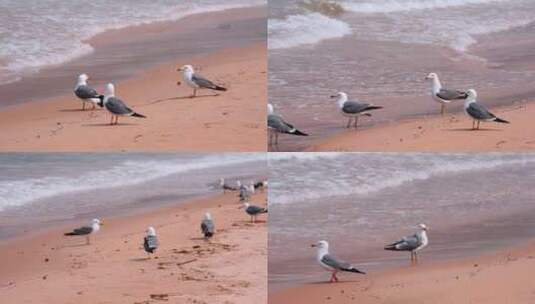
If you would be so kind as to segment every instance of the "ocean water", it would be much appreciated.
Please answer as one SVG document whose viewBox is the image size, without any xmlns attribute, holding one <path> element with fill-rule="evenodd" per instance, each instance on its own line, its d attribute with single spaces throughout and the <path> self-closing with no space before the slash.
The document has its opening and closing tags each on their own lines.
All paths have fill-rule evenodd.
<svg viewBox="0 0 535 304">
<path fill-rule="evenodd" d="M 47 0 L 40 1 L 18 0 L 1 0 L 0 5 L 0 84 L 10 83 L 19 80 L 23 77 L 37 72 L 44 67 L 60 64 L 78 57 L 91 53 L 94 49 L 86 41 L 97 34 L 112 29 L 117 29 L 135 25 L 146 24 L 161 21 L 177 20 L 193 14 L 265 4 L 265 0 L 200 0 L 196 1 L 184 0 L 154 0 L 150 1 L 124 0 L 111 1 L 107 0 L 81 1 Z"/>
<path fill-rule="evenodd" d="M 269 2 L 268 40 L 269 50 L 269 99 L 277 112 L 312 136 L 301 138 L 282 138 L 279 151 L 301 151 L 316 141 L 342 131 L 345 122 L 340 117 L 336 103 L 328 97 L 339 91 L 347 92 L 350 99 L 383 105 L 384 109 L 376 112 L 373 118 L 360 120 L 363 127 L 420 115 L 437 114 L 437 105 L 429 97 L 429 84 L 423 78 L 431 72 L 437 72 L 444 86 L 462 89 L 476 88 L 482 102 L 489 106 L 509 104 L 535 97 L 530 87 L 535 83 L 535 73 L 530 62 L 531 46 L 526 44 L 534 28 L 535 14 L 535 2 L 527 0 L 448 0 L 444 1 L 424 0 L 274 0 Z M 454 103 L 449 108 L 450 112 L 462 111 L 462 103 Z M 500 58 L 486 58 L 484 51 L 501 53 Z M 508 66 L 507 62 L 526 67 L 521 69 Z M 484 50 L 478 49 L 480 42 L 486 42 Z M 500 39 L 489 39 L 501 33 Z"/>
<path fill-rule="evenodd" d="M 414 233 L 419 222 L 429 225 L 430 244 L 422 255 L 424 261 L 464 257 L 520 243 L 535 236 L 535 209 L 533 205 L 535 174 L 535 156 L 530 154 L 441 154 L 411 153 L 407 154 L 385 153 L 300 153 L 294 154 L 276 153 L 269 156 L 270 186 L 269 268 L 270 280 L 274 285 L 321 280 L 323 271 L 315 264 L 315 252 L 309 245 L 321 239 L 328 240 L 336 254 L 372 271 L 407 264 L 409 255 L 387 252 L 382 249 L 385 244 L 400 237 Z"/>
<path fill-rule="evenodd" d="M 179 202 L 188 198 L 208 195 L 219 192 L 219 178 L 223 177 L 231 181 L 239 179 L 244 181 L 255 180 L 266 176 L 266 155 L 259 153 L 235 154 L 231 153 L 213 154 L 145 154 L 141 153 L 123 154 L 65 154 L 61 153 L 47 154 L 0 154 L 0 236 L 12 234 L 22 227 L 33 226 L 43 223 L 61 222 L 81 217 L 121 214 L 125 211 L 150 209 L 166 204 Z"/>
</svg>

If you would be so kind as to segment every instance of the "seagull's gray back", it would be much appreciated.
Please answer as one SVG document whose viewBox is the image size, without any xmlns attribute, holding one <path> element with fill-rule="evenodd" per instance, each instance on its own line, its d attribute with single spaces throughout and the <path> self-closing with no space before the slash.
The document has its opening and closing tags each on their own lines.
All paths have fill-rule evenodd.
<svg viewBox="0 0 535 304">
<path fill-rule="evenodd" d="M 371 104 L 352 101 L 348 101 L 346 102 L 345 102 L 342 108 L 342 112 L 349 114 L 357 114 L 362 112 L 366 110 L 370 105 Z"/>
<path fill-rule="evenodd" d="M 255 215 L 264 212 L 265 210 L 264 208 L 254 205 L 250 205 L 246 210 L 246 212 L 250 215 Z"/>
<path fill-rule="evenodd" d="M 478 120 L 486 120 L 495 118 L 495 115 L 494 115 L 488 111 L 485 107 L 480 104 L 476 103 L 478 102 L 473 102 L 469 104 L 470 105 L 466 108 L 466 112 L 472 117 Z"/>
<path fill-rule="evenodd" d="M 158 241 L 157 237 L 152 235 L 149 235 L 144 238 L 144 247 L 145 251 L 150 252 L 152 253 L 158 246 Z"/>
<path fill-rule="evenodd" d="M 193 74 L 192 77 L 192 81 L 202 88 L 214 88 L 216 85 L 211 81 L 207 79 L 202 76 L 197 74 Z"/>
<path fill-rule="evenodd" d="M 213 234 L 215 229 L 215 227 L 213 221 L 208 219 L 204 219 L 201 224 L 201 229 L 203 233 L 204 234 L 209 233 Z"/>
<path fill-rule="evenodd" d="M 269 114 L 268 117 L 268 127 L 269 127 L 278 131 L 279 132 L 283 133 L 287 133 L 291 132 L 294 128 L 291 124 L 286 123 L 283 118 L 277 115 L 273 114 Z"/>
<path fill-rule="evenodd" d="M 467 97 L 466 92 L 461 91 L 457 90 L 452 90 L 444 88 L 443 88 L 435 95 L 438 97 L 444 100 L 455 100 L 464 99 Z"/>
<path fill-rule="evenodd" d="M 415 234 L 415 235 L 405 237 L 399 241 L 396 245 L 397 250 L 402 250 L 411 251 L 417 248 L 421 245 L 421 241 L 419 237 Z"/>
<path fill-rule="evenodd" d="M 105 103 L 105 107 L 112 113 L 118 115 L 126 115 L 133 114 L 133 111 L 121 100 L 117 98 L 112 96 L 113 97 L 109 97 Z"/>
<path fill-rule="evenodd" d="M 343 270 L 345 269 L 349 269 L 351 266 L 351 264 L 344 261 L 340 260 L 333 256 L 329 254 L 325 254 L 322 258 L 321 261 L 325 264 L 335 269 Z"/>
<path fill-rule="evenodd" d="M 87 85 L 81 85 L 77 87 L 74 92 L 77 97 L 81 99 L 99 98 L 99 95 L 97 91 Z"/>
</svg>

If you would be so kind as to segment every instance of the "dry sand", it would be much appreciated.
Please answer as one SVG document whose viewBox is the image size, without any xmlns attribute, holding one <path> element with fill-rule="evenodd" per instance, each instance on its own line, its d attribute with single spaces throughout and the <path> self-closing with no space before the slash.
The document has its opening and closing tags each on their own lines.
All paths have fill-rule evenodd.
<svg viewBox="0 0 535 304">
<path fill-rule="evenodd" d="M 239 206 L 235 192 L 209 198 L 193 200 L 175 207 L 169 207 L 139 215 L 108 219 L 104 217 L 102 229 L 95 237 L 91 245 L 87 246 L 84 238 L 64 237 L 62 232 L 73 227 L 56 228 L 38 235 L 21 237 L 0 243 L 0 303 L 92 303 L 244 303 L 267 303 L 267 225 L 265 221 L 250 224 L 249 218 Z M 156 228 L 161 245 L 154 258 L 148 260 L 142 248 L 142 240 L 145 230 L 150 224 Z M 212 212 L 216 226 L 216 234 L 210 243 L 201 238 L 199 224 L 205 211 Z M 252 197 L 257 204 L 264 204 L 267 198 L 263 192 Z M 266 216 L 262 216 L 261 220 L 267 220 Z"/>
<path fill-rule="evenodd" d="M 81 103 L 72 95 L 65 96 L 8 107 L 0 110 L 0 151 L 193 151 L 266 151 L 266 103 L 267 95 L 266 82 L 267 58 L 266 43 L 262 42 L 246 47 L 227 49 L 210 54 L 184 59 L 146 70 L 132 78 L 116 84 L 116 95 L 137 111 L 147 116 L 147 119 L 121 118 L 118 126 L 109 126 L 110 116 L 106 110 L 81 111 Z M 218 95 L 193 98 L 185 98 L 193 91 L 184 84 L 176 85 L 182 79 L 176 69 L 185 64 L 193 64 L 204 76 L 227 86 L 229 90 Z M 214 94 L 208 91 L 200 91 L 204 95 Z M 98 90 L 104 91 L 99 85 Z"/>
<path fill-rule="evenodd" d="M 382 125 L 376 127 L 357 130 L 352 129 L 313 145 L 308 151 L 370 151 L 375 152 L 379 151 L 386 152 L 452 152 L 535 151 L 535 134 L 533 130 L 535 126 L 535 103 L 526 103 L 512 106 L 494 108 L 490 110 L 497 115 L 511 122 L 511 124 L 481 123 L 481 129 L 477 131 L 472 130 L 472 120 L 464 113 L 449 114 L 443 117 L 439 116 L 431 116 L 409 119 Z"/>
<path fill-rule="evenodd" d="M 357 276 L 350 274 L 340 274 L 340 283 L 325 283 L 321 282 L 288 289 L 269 295 L 269 303 L 273 304 L 328 303 L 336 304 L 347 303 L 369 304 L 373 303 L 390 304 L 411 304 L 446 303 L 457 304 L 461 303 L 510 304 L 535 303 L 535 284 L 533 284 L 533 270 L 535 266 L 535 242 L 523 248 L 504 251 L 494 255 L 467 259 L 459 261 L 425 265 L 425 257 L 419 266 L 407 267 L 376 274 L 369 274 L 365 276 Z M 325 280 L 329 279 L 329 274 L 325 273 Z"/>
</svg>

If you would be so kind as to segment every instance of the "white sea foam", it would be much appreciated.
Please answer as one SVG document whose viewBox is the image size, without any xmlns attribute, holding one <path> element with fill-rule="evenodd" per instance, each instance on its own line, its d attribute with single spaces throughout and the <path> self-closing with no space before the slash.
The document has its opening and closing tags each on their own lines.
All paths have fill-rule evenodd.
<svg viewBox="0 0 535 304">
<path fill-rule="evenodd" d="M 368 154 L 338 155 L 338 160 L 326 162 L 321 160 L 325 155 L 313 153 L 307 153 L 313 155 L 294 156 L 280 155 L 270 159 L 271 180 L 270 203 L 277 204 L 286 204 L 316 200 L 332 197 L 369 195 L 388 188 L 399 187 L 410 182 L 426 180 L 436 176 L 451 174 L 457 174 L 494 169 L 502 167 L 535 163 L 535 157 L 530 156 L 511 158 L 503 158 L 497 155 L 488 155 L 480 157 L 467 157 L 445 161 L 444 156 L 438 155 L 434 157 L 422 154 L 417 154 L 401 156 L 394 154 Z M 376 162 L 375 165 L 367 166 L 368 162 Z M 284 161 L 289 158 L 293 158 L 293 162 Z M 378 167 L 377 162 L 385 163 Z M 417 161 L 420 157 L 424 161 Z"/>
<path fill-rule="evenodd" d="M 350 25 L 343 21 L 325 16 L 319 13 L 310 13 L 306 14 L 297 14 L 288 16 L 283 19 L 268 19 L 268 45 L 269 49 L 281 49 L 290 48 L 303 45 L 315 44 L 324 40 L 343 37 L 352 33 Z"/>
<path fill-rule="evenodd" d="M 246 7 L 265 4 L 265 0 L 231 0 L 223 2 L 214 0 L 185 1 L 181 0 L 164 0 L 142 1 L 125 0 L 111 1 L 97 0 L 82 3 L 78 1 L 64 1 L 60 3 L 56 0 L 29 1 L 13 0 L 0 1 L 0 84 L 19 80 L 22 76 L 35 72 L 46 66 L 60 64 L 90 53 L 94 50 L 87 42 L 89 38 L 108 30 L 124 28 L 130 26 L 165 21 L 177 20 L 190 15 L 242 7 Z"/>
<path fill-rule="evenodd" d="M 342 6 L 347 10 L 360 13 L 386 13 L 406 11 L 412 11 L 429 9 L 433 9 L 464 6 L 468 5 L 485 4 L 490 3 L 505 2 L 510 0 L 394 0 L 372 1 L 353 1 L 350 0 L 342 2 Z"/>
<path fill-rule="evenodd" d="M 5 181 L 0 182 L 0 212 L 7 207 L 20 206 L 42 199 L 69 193 L 129 186 L 140 184 L 156 179 L 175 174 L 190 172 L 196 170 L 203 170 L 251 162 L 258 162 L 267 160 L 264 154 L 245 154 L 238 155 L 218 155 L 206 156 L 186 162 L 176 160 L 124 161 L 105 169 L 82 173 L 75 177 L 58 175 L 41 178 L 33 178 Z"/>
</svg>

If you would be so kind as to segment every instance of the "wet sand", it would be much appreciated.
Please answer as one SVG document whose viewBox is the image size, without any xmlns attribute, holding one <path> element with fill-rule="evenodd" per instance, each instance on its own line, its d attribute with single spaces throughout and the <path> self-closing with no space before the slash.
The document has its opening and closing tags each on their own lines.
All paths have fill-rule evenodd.
<svg viewBox="0 0 535 304">
<path fill-rule="evenodd" d="M 459 113 L 442 116 L 430 116 L 404 120 L 374 127 L 357 130 L 352 129 L 312 145 L 308 151 L 343 151 L 424 152 L 495 152 L 506 151 L 525 152 L 535 150 L 535 136 L 532 131 L 535 126 L 533 119 L 535 112 L 535 103 L 522 103 L 512 106 L 492 108 L 491 112 L 511 122 L 511 124 L 481 123 L 481 130 L 472 130 L 472 120 L 464 113 Z"/>
<path fill-rule="evenodd" d="M 323 282 L 312 283 L 270 294 L 268 303 L 356 303 L 492 303 L 530 303 L 535 302 L 535 288 L 532 282 L 532 270 L 535 265 L 535 241 L 525 246 L 501 251 L 495 254 L 448 262 L 428 264 L 424 262 L 415 267 L 404 267 L 380 273 L 363 276 L 356 276 L 349 274 L 340 275 L 341 282 L 332 284 Z M 327 272 L 324 277 L 328 280 L 329 276 Z"/>
<path fill-rule="evenodd" d="M 204 199 L 198 199 L 173 207 L 162 208 L 139 215 L 102 219 L 104 224 L 90 246 L 85 246 L 85 239 L 64 237 L 63 233 L 73 226 L 53 228 L 47 231 L 0 242 L 0 302 L 12 303 L 151 303 L 165 301 L 180 303 L 267 303 L 267 230 L 265 220 L 252 225 L 247 215 L 238 206 L 236 193 L 228 193 Z M 147 260 L 141 244 L 145 229 L 149 224 L 156 228 L 161 245 L 153 259 Z M 210 243 L 200 238 L 200 220 L 206 211 L 212 212 L 216 226 L 216 234 Z M 252 200 L 258 204 L 265 204 L 266 194 L 260 193 L 253 196 Z"/>
</svg>

